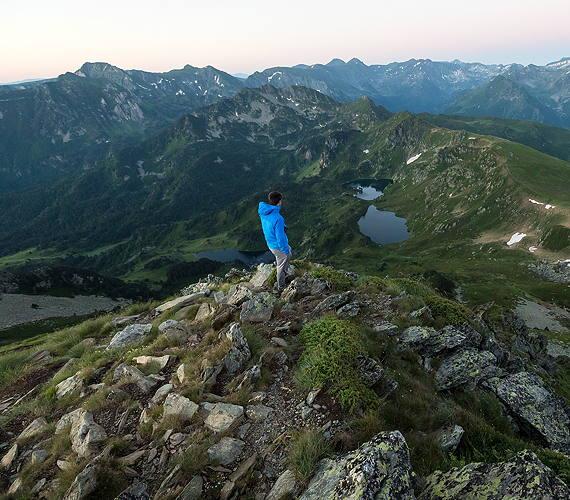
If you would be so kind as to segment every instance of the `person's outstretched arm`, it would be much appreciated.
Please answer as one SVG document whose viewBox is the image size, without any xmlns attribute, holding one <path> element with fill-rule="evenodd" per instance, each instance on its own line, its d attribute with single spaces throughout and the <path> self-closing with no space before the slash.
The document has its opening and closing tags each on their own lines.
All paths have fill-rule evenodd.
<svg viewBox="0 0 570 500">
<path fill-rule="evenodd" d="M 281 216 L 277 221 L 275 225 L 275 234 L 277 241 L 279 250 L 287 254 L 290 254 L 290 249 L 287 236 L 285 232 L 285 227 L 284 220 Z"/>
</svg>

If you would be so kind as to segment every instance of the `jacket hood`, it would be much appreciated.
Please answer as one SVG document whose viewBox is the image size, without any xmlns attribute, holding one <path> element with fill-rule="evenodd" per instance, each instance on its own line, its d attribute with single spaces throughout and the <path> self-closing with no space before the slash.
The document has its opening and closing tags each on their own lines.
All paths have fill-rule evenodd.
<svg viewBox="0 0 570 500">
<path fill-rule="evenodd" d="M 265 202 L 260 202 L 259 204 L 258 211 L 259 215 L 264 216 L 266 216 L 274 212 L 279 212 L 280 208 L 280 207 L 276 205 L 272 205 Z"/>
</svg>

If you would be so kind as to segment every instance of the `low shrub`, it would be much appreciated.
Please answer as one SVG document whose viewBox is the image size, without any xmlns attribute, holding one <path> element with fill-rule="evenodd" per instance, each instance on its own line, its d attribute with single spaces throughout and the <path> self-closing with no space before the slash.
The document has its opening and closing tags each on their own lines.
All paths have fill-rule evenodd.
<svg viewBox="0 0 570 500">
<path fill-rule="evenodd" d="M 304 349 L 298 364 L 297 379 L 300 384 L 306 388 L 321 387 L 326 386 L 333 397 L 335 397 L 344 409 L 352 413 L 376 404 L 377 400 L 376 394 L 369 388 L 364 385 L 356 368 L 356 357 L 363 352 L 363 345 L 359 329 L 353 323 L 328 316 L 312 322 L 305 326 L 300 333 L 300 339 Z"/>
</svg>

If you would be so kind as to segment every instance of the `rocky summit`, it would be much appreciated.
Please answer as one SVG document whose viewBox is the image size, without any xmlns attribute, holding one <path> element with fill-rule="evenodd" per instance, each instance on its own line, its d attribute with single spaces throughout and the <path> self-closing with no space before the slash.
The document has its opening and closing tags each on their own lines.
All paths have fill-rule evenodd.
<svg viewBox="0 0 570 500">
<path fill-rule="evenodd" d="M 283 293 L 275 293 L 273 268 L 267 264 L 200 280 L 162 303 L 137 303 L 117 314 L 109 314 L 0 350 L 0 488 L 5 498 L 88 499 L 151 499 L 246 498 L 267 499 L 429 499 L 570 498 L 570 440 L 566 358 L 549 354 L 546 341 L 533 335 L 509 314 L 490 308 L 475 310 L 442 295 L 419 279 L 370 277 L 299 259 Z"/>
</svg>

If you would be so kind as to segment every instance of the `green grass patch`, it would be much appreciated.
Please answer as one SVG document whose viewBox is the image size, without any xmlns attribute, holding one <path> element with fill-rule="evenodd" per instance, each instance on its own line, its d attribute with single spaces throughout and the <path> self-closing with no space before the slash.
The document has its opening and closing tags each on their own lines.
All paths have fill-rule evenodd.
<svg viewBox="0 0 570 500">
<path fill-rule="evenodd" d="M 314 430 L 303 430 L 294 435 L 289 449 L 288 458 L 289 467 L 301 483 L 306 484 L 314 472 L 319 461 L 331 453 L 331 447 L 321 432 Z"/>
<path fill-rule="evenodd" d="M 356 356 L 364 353 L 362 345 L 360 329 L 353 323 L 328 316 L 307 324 L 300 333 L 300 339 L 304 349 L 298 364 L 297 379 L 304 388 L 325 387 L 346 411 L 353 413 L 363 408 L 374 406 L 377 401 L 376 394 L 362 382 L 356 367 Z"/>
</svg>

